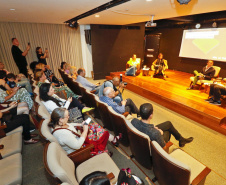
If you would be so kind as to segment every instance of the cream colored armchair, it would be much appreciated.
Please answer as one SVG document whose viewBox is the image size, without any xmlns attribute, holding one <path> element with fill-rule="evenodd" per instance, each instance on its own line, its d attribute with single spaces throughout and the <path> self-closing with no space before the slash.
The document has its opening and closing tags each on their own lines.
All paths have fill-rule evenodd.
<svg viewBox="0 0 226 185">
<path fill-rule="evenodd" d="M 166 153 L 162 147 L 155 141 L 154 140 L 151 144 L 151 148 L 153 165 L 153 170 L 155 177 L 153 180 L 155 181 L 157 180 L 159 184 L 163 184 L 184 185 L 203 185 L 206 177 L 211 171 L 210 169 L 180 149 L 178 149 L 174 150 L 171 154 Z"/>
<path fill-rule="evenodd" d="M 212 84 L 213 83 L 213 79 L 209 80 L 198 80 L 197 84 L 200 85 L 200 89 L 204 83 Z M 219 75 L 221 68 L 217 66 L 212 66 L 215 70 L 214 78 L 217 78 Z M 190 77 L 191 85 L 194 80 L 194 77 Z"/>
<path fill-rule="evenodd" d="M 63 149 L 57 143 L 53 142 L 46 145 L 44 153 L 44 162 L 46 170 L 48 171 L 50 175 L 51 175 L 63 183 L 63 182 L 67 183 L 71 185 L 78 185 L 81 180 L 87 175 L 95 171 L 104 171 L 108 174 L 113 173 L 115 177 L 116 178 L 112 179 L 111 183 L 115 183 L 117 182 L 117 178 L 120 170 L 119 169 L 111 158 L 107 153 L 103 153 L 95 156 L 83 162 L 76 166 L 76 161 L 75 163 L 76 158 L 71 159 Z"/>
</svg>

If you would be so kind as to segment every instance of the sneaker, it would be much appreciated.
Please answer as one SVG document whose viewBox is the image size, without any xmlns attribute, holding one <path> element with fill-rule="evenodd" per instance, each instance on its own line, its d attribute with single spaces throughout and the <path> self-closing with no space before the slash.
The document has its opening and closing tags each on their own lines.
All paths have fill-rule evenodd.
<svg viewBox="0 0 226 185">
<path fill-rule="evenodd" d="M 215 101 L 214 104 L 217 105 L 221 105 L 221 101 L 219 100 L 220 101 Z"/>
<path fill-rule="evenodd" d="M 185 90 L 192 90 L 193 88 L 193 86 L 190 86 L 190 87 Z"/>
<path fill-rule="evenodd" d="M 96 108 L 83 108 L 82 111 L 82 113 L 86 113 L 91 111 L 95 109 Z"/>
</svg>

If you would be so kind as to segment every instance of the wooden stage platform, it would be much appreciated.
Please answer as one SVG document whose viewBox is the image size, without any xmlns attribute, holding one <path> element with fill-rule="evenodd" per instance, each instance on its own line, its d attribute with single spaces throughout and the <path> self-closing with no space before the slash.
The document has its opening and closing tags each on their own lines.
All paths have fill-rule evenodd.
<svg viewBox="0 0 226 185">
<path fill-rule="evenodd" d="M 128 83 L 126 89 L 130 90 L 167 108 L 174 111 L 195 121 L 201 124 L 225 135 L 226 135 L 226 109 L 225 109 L 218 105 L 214 105 L 210 104 L 204 100 L 208 98 L 208 94 L 205 93 L 204 90 L 186 90 L 190 83 L 190 77 L 193 75 L 188 73 L 178 71 L 168 70 L 167 69 L 166 74 L 169 77 L 165 80 L 157 78 L 153 78 L 150 76 L 142 76 L 142 74 L 136 77 L 128 76 L 124 76 L 125 72 L 113 72 L 105 79 L 110 79 L 115 76 L 120 76 L 118 75 L 123 74 L 123 81 Z M 153 72 L 148 73 L 152 74 Z"/>
</svg>

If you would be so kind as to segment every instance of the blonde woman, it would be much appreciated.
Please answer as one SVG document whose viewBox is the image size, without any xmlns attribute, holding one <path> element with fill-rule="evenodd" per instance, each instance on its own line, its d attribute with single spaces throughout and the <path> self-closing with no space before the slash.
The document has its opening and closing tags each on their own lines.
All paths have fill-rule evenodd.
<svg viewBox="0 0 226 185">
<path fill-rule="evenodd" d="M 42 70 L 40 71 L 36 71 L 35 74 L 36 85 L 39 87 L 44 83 L 50 83 L 46 78 L 45 74 Z M 53 85 L 52 86 L 54 89 L 56 93 L 57 93 L 64 90 L 67 95 L 67 98 L 71 97 L 78 98 L 79 96 L 73 93 L 70 88 L 64 85 L 64 86 L 57 87 Z"/>
<path fill-rule="evenodd" d="M 75 66 L 71 66 L 70 70 L 68 71 L 70 71 L 69 76 L 70 76 L 74 79 L 76 80 L 77 78 L 77 74 L 76 67 Z"/>
</svg>

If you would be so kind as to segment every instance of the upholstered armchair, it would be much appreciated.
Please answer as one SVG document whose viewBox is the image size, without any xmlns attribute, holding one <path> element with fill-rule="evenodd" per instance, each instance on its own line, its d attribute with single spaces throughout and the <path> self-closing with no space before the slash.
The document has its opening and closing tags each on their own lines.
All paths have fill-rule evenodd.
<svg viewBox="0 0 226 185">
<path fill-rule="evenodd" d="M 200 85 L 200 90 L 202 86 L 205 82 L 206 83 L 212 84 L 213 83 L 213 79 L 216 78 L 220 77 L 219 76 L 219 75 L 221 68 L 217 66 L 212 66 L 215 70 L 214 78 L 210 80 L 198 80 L 197 84 Z M 194 80 L 194 77 L 190 77 L 191 85 Z"/>
<path fill-rule="evenodd" d="M 155 177 L 153 180 L 155 181 L 157 180 L 159 184 L 163 185 L 167 185 L 171 184 L 176 185 L 190 185 L 204 184 L 205 179 L 208 174 L 209 174 L 211 170 L 203 164 L 198 161 L 180 149 L 178 149 L 174 150 L 171 154 L 166 153 L 160 145 L 155 141 L 154 140 L 151 144 L 151 148 L 153 165 L 153 170 Z"/>
<path fill-rule="evenodd" d="M 66 152 L 59 146 L 60 145 L 54 142 L 53 142 L 47 144 L 44 151 L 44 164 L 46 169 L 50 175 L 56 179 L 59 183 L 63 183 L 64 182 L 73 185 L 78 185 L 81 180 L 87 175 L 95 171 L 104 171 L 108 174 L 113 173 L 115 177 L 116 178 L 112 179 L 111 183 L 115 183 L 117 182 L 117 178 L 120 170 L 119 169 L 111 158 L 107 153 L 102 153 L 80 163 L 80 164 L 76 163 L 77 156 L 76 158 L 75 156 L 72 160 L 70 156 L 67 156 Z M 81 149 L 79 149 L 81 152 L 82 153 Z"/>
</svg>

